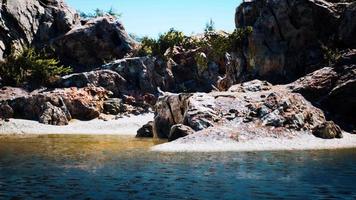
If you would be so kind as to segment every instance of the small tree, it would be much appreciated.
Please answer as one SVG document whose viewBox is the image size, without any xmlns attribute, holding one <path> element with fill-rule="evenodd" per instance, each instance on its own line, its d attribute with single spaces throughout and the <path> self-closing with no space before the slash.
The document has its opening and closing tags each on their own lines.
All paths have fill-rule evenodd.
<svg viewBox="0 0 356 200">
<path fill-rule="evenodd" d="M 80 17 L 85 18 L 91 18 L 102 17 L 106 15 L 110 15 L 116 17 L 116 18 L 120 18 L 122 15 L 121 13 L 117 12 L 115 8 L 111 7 L 109 7 L 111 8 L 106 11 L 102 10 L 103 9 L 96 8 L 93 13 L 87 13 L 80 11 L 78 11 L 80 15 Z"/>
<path fill-rule="evenodd" d="M 206 23 L 204 31 L 206 32 L 204 33 L 211 32 L 215 31 L 215 24 L 213 20 L 211 19 L 210 18 L 209 22 Z"/>
</svg>

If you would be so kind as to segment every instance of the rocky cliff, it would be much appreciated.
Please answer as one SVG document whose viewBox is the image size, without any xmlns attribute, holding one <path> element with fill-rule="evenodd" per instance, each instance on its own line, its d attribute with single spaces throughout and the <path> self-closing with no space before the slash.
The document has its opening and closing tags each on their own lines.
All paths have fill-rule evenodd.
<svg viewBox="0 0 356 200">
<path fill-rule="evenodd" d="M 237 67 L 245 69 L 236 71 L 251 73 L 255 78 L 266 79 L 273 82 L 286 83 L 322 67 L 325 62 L 325 51 L 332 50 L 350 48 L 355 48 L 355 34 L 356 28 L 355 24 L 356 18 L 355 2 L 351 0 L 278 0 L 273 1 L 267 0 L 249 0 L 242 3 L 236 10 L 235 20 L 237 28 L 245 27 L 249 26 L 253 27 L 253 32 L 249 37 L 247 42 L 243 48 L 243 53 L 241 57 L 242 63 Z M 233 74 L 238 77 L 245 76 L 247 74 Z"/>
<path fill-rule="evenodd" d="M 63 63 L 76 67 L 80 67 L 88 69 L 99 66 L 105 62 L 121 58 L 132 51 L 136 47 L 136 42 L 129 37 L 122 24 L 112 17 L 108 16 L 87 21 L 81 21 L 77 12 L 66 5 L 63 0 L 2 0 L 0 12 L 0 60 L 2 60 L 11 54 L 15 52 L 31 46 L 39 48 L 50 46 L 55 49 L 55 54 L 60 58 Z M 101 48 L 92 48 L 94 45 Z"/>
</svg>

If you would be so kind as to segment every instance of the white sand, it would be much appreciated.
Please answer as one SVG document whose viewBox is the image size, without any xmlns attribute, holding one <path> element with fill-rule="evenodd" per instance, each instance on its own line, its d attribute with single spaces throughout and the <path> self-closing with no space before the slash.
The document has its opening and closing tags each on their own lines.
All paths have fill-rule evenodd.
<svg viewBox="0 0 356 200">
<path fill-rule="evenodd" d="M 317 138 L 312 135 L 303 134 L 303 135 L 292 139 L 262 138 L 248 141 L 244 142 L 239 142 L 232 140 L 216 140 L 200 142 L 198 140 L 194 140 L 190 142 L 184 141 L 180 139 L 172 142 L 159 145 L 153 147 L 150 149 L 154 151 L 171 152 L 217 152 L 240 151 L 269 151 L 292 150 L 310 150 L 333 149 L 352 148 L 356 148 L 356 135 L 351 134 L 347 133 L 343 133 L 344 137 L 341 139 L 331 139 L 329 140 Z"/>
<path fill-rule="evenodd" d="M 84 134 L 107 135 L 136 135 L 136 131 L 145 124 L 149 121 L 153 121 L 153 114 L 149 113 L 151 114 L 147 114 L 136 116 L 125 117 L 120 119 L 114 120 L 105 121 L 97 119 L 89 121 L 81 121 L 77 120 L 71 121 L 69 125 L 65 126 L 57 126 L 47 125 L 41 124 L 35 121 L 24 120 L 16 119 L 11 119 L 10 122 L 1 122 L 2 124 L 0 127 L 0 134 L 36 134 L 34 135 L 43 134 Z"/>
</svg>

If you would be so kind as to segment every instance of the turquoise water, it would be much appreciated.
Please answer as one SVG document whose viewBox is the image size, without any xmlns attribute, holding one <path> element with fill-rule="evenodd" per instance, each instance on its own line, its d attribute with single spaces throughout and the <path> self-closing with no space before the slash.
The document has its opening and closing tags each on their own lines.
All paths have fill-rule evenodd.
<svg viewBox="0 0 356 200">
<path fill-rule="evenodd" d="M 153 199 L 301 199 L 356 199 L 356 150 L 276 152 L 214 153 L 157 153 L 148 151 L 149 147 L 163 141 L 133 139 L 128 137 L 108 136 L 64 136 L 59 135 L 25 138 L 12 137 L 0 138 L 0 199 Z"/>
</svg>

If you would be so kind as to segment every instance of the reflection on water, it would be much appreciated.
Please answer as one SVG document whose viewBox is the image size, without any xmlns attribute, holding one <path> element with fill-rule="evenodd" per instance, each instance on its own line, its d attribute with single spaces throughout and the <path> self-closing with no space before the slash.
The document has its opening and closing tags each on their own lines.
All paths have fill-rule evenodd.
<svg viewBox="0 0 356 200">
<path fill-rule="evenodd" d="M 320 151 L 237 153 L 157 153 L 148 151 L 149 147 L 162 142 L 148 139 L 137 139 L 119 136 L 73 136 L 54 135 L 35 137 L 6 137 L 0 138 L 0 199 L 258 199 L 263 198 L 276 199 L 280 198 L 297 199 L 356 199 L 356 150 Z"/>
</svg>

